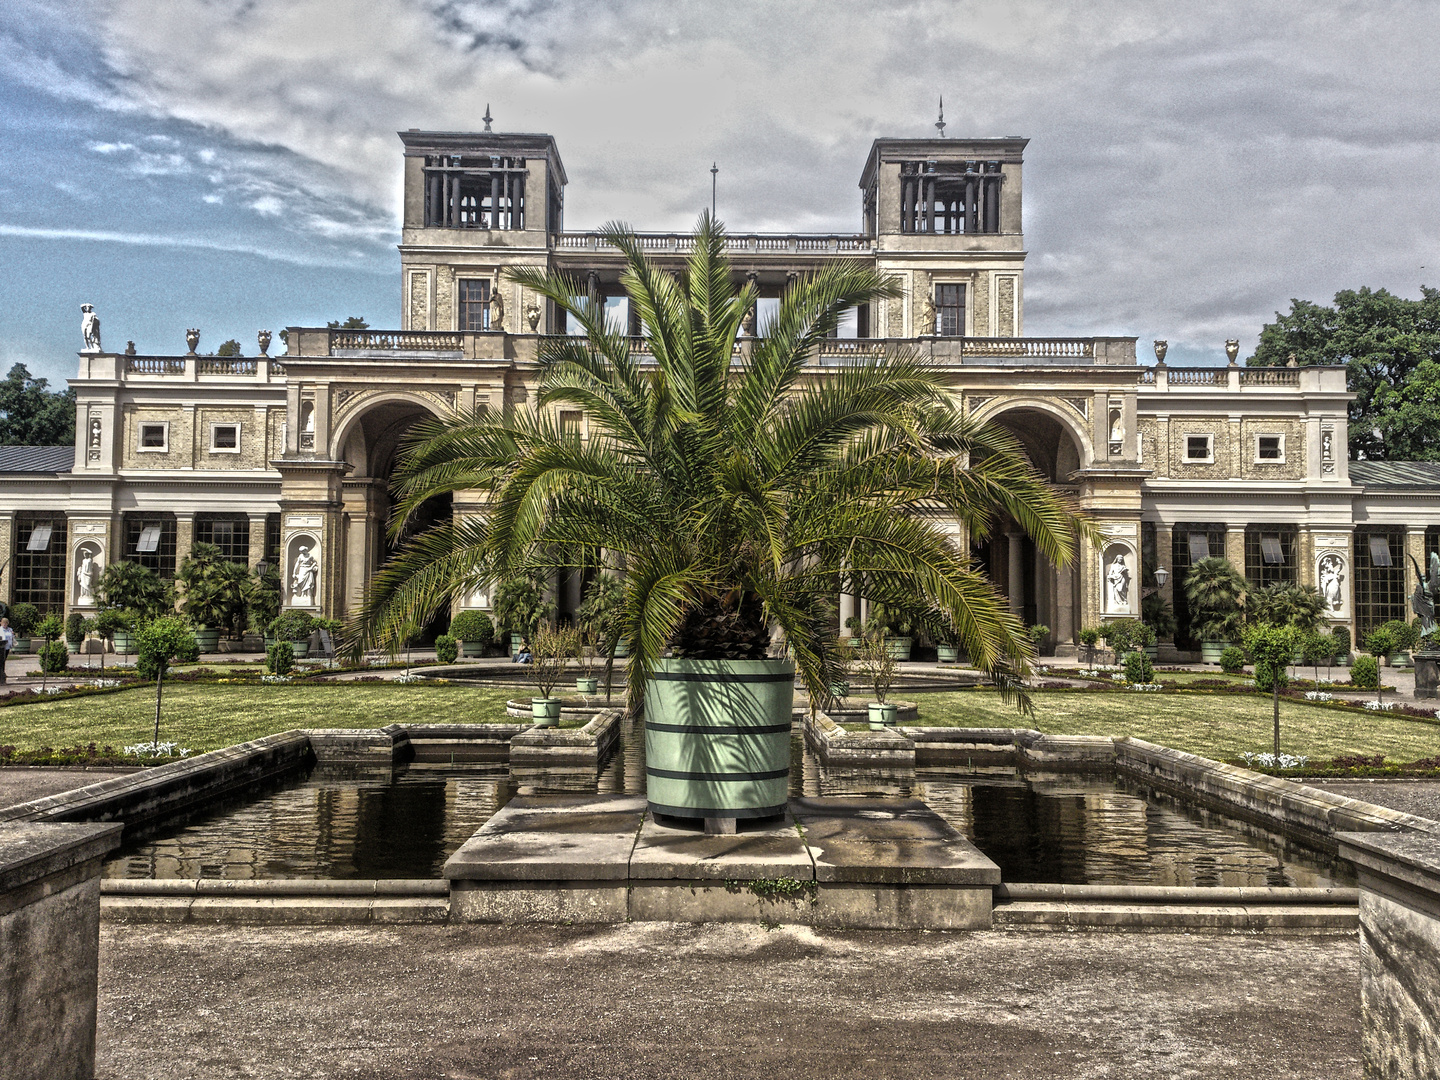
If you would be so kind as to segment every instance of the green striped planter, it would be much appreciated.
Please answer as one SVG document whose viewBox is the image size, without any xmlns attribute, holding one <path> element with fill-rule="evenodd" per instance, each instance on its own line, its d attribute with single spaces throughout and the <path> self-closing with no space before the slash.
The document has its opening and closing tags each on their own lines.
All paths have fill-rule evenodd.
<svg viewBox="0 0 1440 1080">
<path fill-rule="evenodd" d="M 788 799 L 794 664 L 784 660 L 696 660 L 666 659 L 658 661 L 645 690 L 647 799 L 652 813 L 683 817 L 759 818 L 782 815 Z"/>
<path fill-rule="evenodd" d="M 909 661 L 911 657 L 913 638 L 909 636 L 897 636 L 885 635 L 884 643 L 890 658 L 899 661 Z"/>
</svg>

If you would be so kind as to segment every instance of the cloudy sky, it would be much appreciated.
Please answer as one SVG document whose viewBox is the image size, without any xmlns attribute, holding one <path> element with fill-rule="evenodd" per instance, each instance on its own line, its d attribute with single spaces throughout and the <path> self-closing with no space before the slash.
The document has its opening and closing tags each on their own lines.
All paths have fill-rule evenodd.
<svg viewBox="0 0 1440 1080">
<path fill-rule="evenodd" d="M 108 349 L 133 339 L 141 352 L 182 352 L 185 328 L 202 329 L 202 351 L 233 335 L 253 353 L 255 330 L 361 315 L 377 326 L 398 326 L 399 128 L 475 130 L 488 103 L 500 129 L 555 135 L 568 170 L 566 226 L 584 229 L 618 217 L 646 229 L 687 229 L 709 197 L 711 160 L 719 161 L 720 213 L 732 229 L 858 230 L 858 174 L 873 137 L 930 135 L 940 94 L 951 136 L 1026 135 L 1026 332 L 1033 335 L 1131 334 L 1171 340 L 1171 363 L 1216 361 L 1229 335 L 1251 351 L 1260 326 L 1294 297 L 1328 301 L 1338 289 L 1369 284 L 1409 296 L 1440 280 L 1439 5 L 1431 3 L 1033 3 L 614 0 L 5 0 L 0 7 L 0 370 L 18 361 L 55 380 L 73 374 L 82 301 L 97 305 Z"/>
</svg>

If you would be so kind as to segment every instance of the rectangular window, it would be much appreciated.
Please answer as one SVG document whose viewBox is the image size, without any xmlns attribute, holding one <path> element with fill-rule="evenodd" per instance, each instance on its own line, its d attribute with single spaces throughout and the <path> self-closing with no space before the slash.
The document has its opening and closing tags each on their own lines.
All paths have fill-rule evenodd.
<svg viewBox="0 0 1440 1080">
<path fill-rule="evenodd" d="M 124 541 L 122 552 L 125 560 L 149 567 L 165 578 L 173 578 L 176 566 L 176 520 L 172 513 L 129 513 L 124 516 Z"/>
<path fill-rule="evenodd" d="M 1186 435 L 1184 460 L 1188 462 L 1196 462 L 1211 463 L 1213 459 L 1213 435 Z"/>
<path fill-rule="evenodd" d="M 168 450 L 168 422 L 140 423 L 139 442 L 139 449 L 143 451 L 162 452 Z"/>
<path fill-rule="evenodd" d="M 1297 580 L 1296 531 L 1293 527 L 1251 526 L 1245 530 L 1245 575 L 1254 585 L 1261 586 Z"/>
<path fill-rule="evenodd" d="M 67 537 L 66 520 L 62 514 L 26 511 L 17 514 L 15 520 L 15 549 L 13 557 L 13 602 L 34 604 L 42 613 L 61 613 L 66 605 L 67 582 Z"/>
<path fill-rule="evenodd" d="M 233 423 L 211 424 L 211 452 L 239 452 L 240 425 Z"/>
<path fill-rule="evenodd" d="M 266 532 L 264 556 L 264 560 L 273 566 L 278 564 L 280 560 L 281 530 L 281 515 L 277 513 L 268 513 L 266 517 Z"/>
<path fill-rule="evenodd" d="M 1210 556 L 1209 535 L 1204 532 L 1192 532 L 1188 534 L 1189 561 L 1192 565 Z"/>
<path fill-rule="evenodd" d="M 1261 536 L 1260 540 L 1262 551 L 1263 563 L 1273 565 L 1280 565 L 1284 563 L 1284 556 L 1282 552 L 1280 538 L 1276 536 Z"/>
<path fill-rule="evenodd" d="M 578 410 L 561 410 L 559 416 L 559 422 L 562 433 L 578 435 L 582 434 L 583 418 L 583 412 Z"/>
<path fill-rule="evenodd" d="M 935 332 L 940 336 L 954 337 L 965 335 L 965 320 L 966 286 L 962 284 L 938 284 L 935 289 L 936 325 Z"/>
<path fill-rule="evenodd" d="M 249 563 L 249 517 L 244 515 L 198 514 L 195 520 L 195 541 L 212 544 L 219 548 L 223 558 L 234 562 Z"/>
<path fill-rule="evenodd" d="M 458 282 L 459 290 L 459 330 L 464 331 L 483 331 L 489 329 L 489 293 L 490 283 L 488 279 L 460 278 Z"/>
<path fill-rule="evenodd" d="M 1403 531 L 1357 532 L 1355 538 L 1353 581 L 1357 638 L 1357 645 L 1372 631 L 1385 622 L 1394 619 L 1406 619 L 1409 614 L 1406 603 L 1405 569 L 1395 556 L 1403 550 L 1404 536 Z"/>
<path fill-rule="evenodd" d="M 1256 462 L 1284 462 L 1284 453 L 1283 436 L 1277 435 L 1261 435 L 1257 437 Z"/>
<path fill-rule="evenodd" d="M 1198 648 L 1191 625 L 1191 618 L 1183 584 L 1192 565 L 1214 555 L 1224 555 L 1226 526 L 1219 523 L 1178 523 L 1173 526 L 1171 557 L 1173 608 L 1177 624 L 1176 639 L 1177 646 L 1183 649 Z"/>
</svg>

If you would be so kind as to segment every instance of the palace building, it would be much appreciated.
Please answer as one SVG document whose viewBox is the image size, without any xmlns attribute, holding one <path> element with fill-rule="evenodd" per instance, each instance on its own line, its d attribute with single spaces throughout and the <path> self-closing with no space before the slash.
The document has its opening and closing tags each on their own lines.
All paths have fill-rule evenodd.
<svg viewBox="0 0 1440 1080">
<path fill-rule="evenodd" d="M 873 142 L 859 174 L 858 233 L 736 233 L 727 238 L 735 276 L 756 282 L 761 296 L 751 330 L 760 334 L 790 283 L 828 260 L 860 260 L 898 278 L 904 295 L 852 313 L 812 361 L 817 375 L 893 343 L 913 348 L 945 374 L 966 411 L 1013 431 L 1043 475 L 1074 493 L 1105 538 L 1064 570 L 1051 566 L 1017 528 L 1003 529 L 974 554 L 1025 621 L 1047 625 L 1056 652 L 1072 653 L 1081 627 L 1140 613 L 1142 595 L 1157 591 L 1174 605 L 1180 628 L 1161 656 L 1180 659 L 1196 649 L 1180 584 L 1190 563 L 1222 554 L 1256 583 L 1293 579 L 1323 587 L 1331 621 L 1359 635 L 1389 618 L 1406 617 L 1416 558 L 1440 547 L 1440 465 L 1347 461 L 1347 388 L 1344 368 L 1255 368 L 1228 366 L 1179 368 L 1138 363 L 1134 337 L 1037 338 L 1024 336 L 1023 139 L 880 139 Z M 233 559 L 281 566 L 289 604 L 336 618 L 351 610 L 388 554 L 389 481 L 400 436 L 421 417 L 523 406 L 533 400 L 537 354 L 545 336 L 567 333 L 563 314 L 505 276 L 518 265 L 565 271 L 608 308 L 643 357 L 647 343 L 619 283 L 621 257 L 594 232 L 568 230 L 564 221 L 566 174 L 555 140 L 546 134 L 403 132 L 404 204 L 399 276 L 403 323 L 395 331 L 289 327 L 283 353 L 270 356 L 268 332 L 256 358 L 198 356 L 194 331 L 184 355 L 151 356 L 103 351 L 96 339 L 79 356 L 75 447 L 0 447 L 0 542 L 8 552 L 0 596 L 51 611 L 92 608 L 94 568 L 119 559 L 140 562 L 170 576 L 195 542 L 213 542 Z M 692 243 L 688 233 L 645 232 L 641 243 L 659 262 L 681 267 Z M 458 496 L 433 515 L 482 514 L 483 505 Z M 557 589 L 562 611 L 574 608 L 577 584 Z M 585 434 L 586 417 L 562 411 L 558 419 Z M 842 617 L 864 606 L 864 598 L 840 597 Z M 489 607 L 485 592 L 457 606 Z"/>
</svg>

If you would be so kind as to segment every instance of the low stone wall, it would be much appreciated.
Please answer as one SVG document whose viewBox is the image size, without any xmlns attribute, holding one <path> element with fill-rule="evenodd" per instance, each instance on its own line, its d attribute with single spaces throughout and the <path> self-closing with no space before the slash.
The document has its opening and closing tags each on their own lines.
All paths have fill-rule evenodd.
<svg viewBox="0 0 1440 1080">
<path fill-rule="evenodd" d="M 301 729 L 300 733 L 309 738 L 317 766 L 346 765 L 389 766 L 398 761 L 407 760 L 410 755 L 410 737 L 408 729 L 399 725 L 391 725 L 381 729 Z"/>
<path fill-rule="evenodd" d="M 618 740 L 623 712 L 617 709 L 600 710 L 583 728 L 575 729 L 530 727 L 510 739 L 510 759 L 511 769 L 542 769 L 579 766 L 598 770 L 613 750 Z"/>
<path fill-rule="evenodd" d="M 849 732 L 840 727 L 827 712 L 802 713 L 806 740 L 825 767 L 856 767 L 914 771 L 916 763 L 916 744 L 899 730 Z"/>
<path fill-rule="evenodd" d="M 186 760 L 157 767 L 0 810 L 0 821 L 92 822 L 121 821 L 131 826 L 176 813 L 224 795 L 303 768 L 314 760 L 309 737 L 299 731 L 290 731 L 207 753 Z"/>
<path fill-rule="evenodd" d="M 1360 884 L 1362 1055 L 1365 1076 L 1401 1080 L 1431 1080 L 1440 1074 L 1440 836 L 1417 834 L 1383 834 L 1350 832 L 1339 835 L 1339 854 L 1357 866 Z"/>
<path fill-rule="evenodd" d="M 530 721 L 525 723 L 413 724 L 407 726 L 411 760 L 419 762 L 440 762 L 463 763 L 488 762 L 503 763 L 509 760 L 511 739 L 534 726 Z"/>
<path fill-rule="evenodd" d="M 14 822 L 0 825 L 0 1016 L 3 1020 L 3 1035 L 0 1039 L 0 1075 L 9 1080 L 45 1080 L 92 1077 L 94 1073 L 100 903 L 99 876 L 102 858 L 120 842 L 120 824 L 49 824 Z"/>
</svg>

